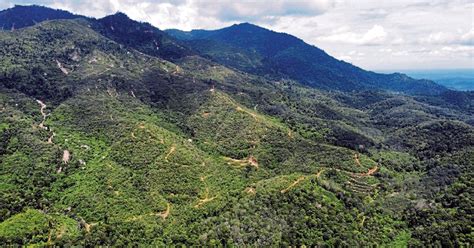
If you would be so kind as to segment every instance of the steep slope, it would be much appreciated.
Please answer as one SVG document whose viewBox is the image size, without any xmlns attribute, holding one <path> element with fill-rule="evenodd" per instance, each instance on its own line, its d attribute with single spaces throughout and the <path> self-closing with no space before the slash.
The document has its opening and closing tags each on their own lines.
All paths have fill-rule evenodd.
<svg viewBox="0 0 474 248">
<path fill-rule="evenodd" d="M 30 6 L 26 6 L 16 5 L 15 7 L 0 11 L 0 26 L 3 25 L 4 29 L 10 29 L 14 28 L 18 29 L 31 26 L 44 21 L 62 19 L 81 19 L 86 20 L 93 29 L 104 36 L 124 46 L 133 48 L 146 54 L 163 58 L 169 60 L 177 59 L 194 53 L 179 41 L 168 35 L 164 32 L 149 24 L 132 20 L 127 16 L 121 12 L 99 19 L 90 18 L 85 16 L 71 14 L 70 12 L 34 5 Z"/>
<path fill-rule="evenodd" d="M 175 37 L 188 41 L 189 45 L 202 54 L 209 56 L 218 62 L 251 73 L 257 73 L 261 75 L 271 75 L 275 77 L 289 77 L 311 86 L 326 89 L 335 89 L 347 91 L 366 89 L 379 89 L 412 94 L 439 94 L 447 89 L 430 81 L 413 79 L 401 74 L 395 74 L 385 75 L 363 70 L 346 62 L 337 60 L 318 48 L 307 44 L 303 41 L 293 36 L 282 33 L 277 33 L 248 23 L 244 23 L 213 31 L 198 30 L 187 32 L 176 30 L 168 30 L 167 32 Z M 237 50 L 239 55 L 235 56 Z"/>
<path fill-rule="evenodd" d="M 188 48 L 184 46 L 161 30 L 147 23 L 141 23 L 130 19 L 129 17 L 122 13 L 118 13 L 97 20 L 98 25 L 93 28 L 103 35 L 119 43 L 137 50 L 149 55 L 160 57 L 169 60 L 177 59 L 194 53 Z"/>
</svg>

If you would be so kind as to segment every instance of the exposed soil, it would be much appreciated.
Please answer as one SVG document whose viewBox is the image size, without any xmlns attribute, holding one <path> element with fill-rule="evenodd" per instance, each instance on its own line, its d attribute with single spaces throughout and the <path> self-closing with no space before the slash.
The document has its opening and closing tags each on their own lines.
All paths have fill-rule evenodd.
<svg viewBox="0 0 474 248">
<path fill-rule="evenodd" d="M 66 226 L 64 225 L 62 225 L 58 233 L 57 234 L 56 239 L 61 239 L 66 232 Z"/>
<path fill-rule="evenodd" d="M 360 227 L 363 227 L 364 223 L 366 219 L 366 215 L 365 217 L 364 215 L 360 224 Z"/>
<path fill-rule="evenodd" d="M 360 174 L 363 176 L 370 176 L 374 174 L 376 171 L 377 173 L 378 168 L 377 164 L 376 166 L 368 170 L 368 172 Z"/>
<path fill-rule="evenodd" d="M 48 130 L 48 127 L 44 125 L 44 123 L 46 119 L 50 114 L 46 114 L 45 110 L 47 106 L 48 105 L 44 104 L 41 100 L 36 100 L 40 105 L 40 112 L 42 116 L 42 120 L 40 124 L 38 126 L 43 129 L 46 130 Z M 47 142 L 48 144 L 52 144 L 53 143 L 53 139 L 56 134 L 53 132 L 52 131 L 50 136 Z"/>
<path fill-rule="evenodd" d="M 259 168 L 259 166 L 258 162 L 254 156 L 250 156 L 248 159 L 248 162 L 249 164 L 257 169 Z"/>
<path fill-rule="evenodd" d="M 79 221 L 80 226 L 81 226 L 85 229 L 86 233 L 90 233 L 91 227 L 95 226 L 96 224 L 97 226 L 97 223 L 93 223 L 89 224 L 83 219 L 81 217 L 80 223 Z"/>
<path fill-rule="evenodd" d="M 48 139 L 48 143 L 47 141 L 48 144 L 53 144 L 53 139 L 55 135 L 55 134 L 53 131 L 51 135 Z"/>
<path fill-rule="evenodd" d="M 361 166 L 360 159 L 359 158 L 359 154 L 357 153 L 354 154 L 354 159 L 355 163 L 359 166 Z"/>
<path fill-rule="evenodd" d="M 245 190 L 245 192 L 249 194 L 254 195 L 256 194 L 256 189 L 251 187 L 247 187 Z"/>
<path fill-rule="evenodd" d="M 166 154 L 165 159 L 167 162 L 168 160 L 168 158 L 175 152 L 176 148 L 175 144 L 173 144 L 170 149 L 168 153 Z"/>
<path fill-rule="evenodd" d="M 64 164 L 67 164 L 69 162 L 70 158 L 70 152 L 68 150 L 64 150 L 63 153 L 63 155 L 62 160 Z"/>
<path fill-rule="evenodd" d="M 57 60 L 56 59 L 57 67 L 66 75 L 70 74 L 69 73 L 66 68 L 63 67 L 61 63 Z"/>
<path fill-rule="evenodd" d="M 285 193 L 289 191 L 290 189 L 294 187 L 298 184 L 305 179 L 305 176 L 302 176 L 300 177 L 294 182 L 285 189 L 281 190 L 281 193 Z"/>
<path fill-rule="evenodd" d="M 254 156 L 251 156 L 247 159 L 235 159 L 227 157 L 224 157 L 224 159 L 228 161 L 228 164 L 231 164 L 238 167 L 245 167 L 248 165 L 249 165 L 256 168 L 257 170 L 259 167 L 259 166 L 258 162 Z"/>
<path fill-rule="evenodd" d="M 243 160 L 235 159 L 227 157 L 224 157 L 225 160 L 228 161 L 228 164 L 233 164 L 235 166 L 241 167 L 245 167 L 247 164 L 247 160 Z"/>
<path fill-rule="evenodd" d="M 293 133 L 290 129 L 288 132 L 288 137 L 291 139 L 295 138 L 294 137 Z"/>
<path fill-rule="evenodd" d="M 39 125 L 40 128 L 47 130 L 48 129 L 45 125 L 44 127 L 44 123 L 45 121 L 47 116 L 48 116 L 44 111 L 47 106 L 42 101 L 38 100 L 36 100 L 40 105 L 40 111 L 43 119 L 42 120 L 40 124 Z"/>
<path fill-rule="evenodd" d="M 320 170 L 316 175 L 316 179 L 317 177 L 319 179 L 322 174 L 325 170 L 326 169 L 324 169 Z"/>
<path fill-rule="evenodd" d="M 193 206 L 196 208 L 198 208 L 207 203 L 217 198 L 217 196 L 211 197 L 209 197 L 209 188 L 206 188 L 206 191 L 204 199 L 199 199 L 197 204 Z"/>
<path fill-rule="evenodd" d="M 158 214 L 156 215 L 158 216 L 164 219 L 165 219 L 169 216 L 171 208 L 171 204 L 169 203 L 167 203 L 167 207 L 165 211 Z"/>
</svg>

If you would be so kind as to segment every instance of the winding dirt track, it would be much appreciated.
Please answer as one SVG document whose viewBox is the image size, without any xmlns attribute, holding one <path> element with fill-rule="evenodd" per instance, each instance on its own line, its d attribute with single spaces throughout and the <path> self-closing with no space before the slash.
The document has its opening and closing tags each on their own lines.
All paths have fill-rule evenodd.
<svg viewBox="0 0 474 248">
<path fill-rule="evenodd" d="M 99 223 L 94 223 L 88 224 L 84 219 L 80 218 L 79 224 L 85 229 L 86 233 L 90 233 L 91 227 L 92 227 L 98 224 Z"/>
<path fill-rule="evenodd" d="M 53 131 L 51 135 L 48 139 L 48 144 L 52 144 L 53 143 L 53 139 L 55 135 L 55 134 Z"/>
<path fill-rule="evenodd" d="M 354 155 L 354 159 L 355 163 L 359 166 L 361 166 L 360 159 L 359 158 L 359 154 L 355 153 Z"/>
<path fill-rule="evenodd" d="M 378 168 L 377 164 L 376 166 L 370 169 L 369 169 L 367 173 L 363 173 L 360 175 L 365 176 L 369 176 L 373 175 L 376 171 L 377 173 Z"/>
<path fill-rule="evenodd" d="M 45 121 L 47 116 L 48 116 L 44 111 L 47 106 L 40 100 L 36 100 L 40 105 L 40 111 L 43 119 L 42 120 L 40 124 L 39 125 L 40 128 L 47 130 L 48 129 L 45 125 L 44 127 L 44 123 Z"/>
<path fill-rule="evenodd" d="M 57 67 L 64 73 L 62 74 L 68 75 L 69 73 L 67 69 L 63 67 L 62 63 L 61 63 L 57 60 L 56 59 Z"/>
<path fill-rule="evenodd" d="M 165 211 L 158 213 L 154 213 L 144 214 L 136 216 L 133 216 L 127 219 L 127 221 L 135 221 L 140 220 L 147 216 L 153 216 L 160 217 L 164 220 L 168 217 L 169 217 L 171 210 L 171 204 L 169 203 L 167 203 L 167 207 Z"/>
<path fill-rule="evenodd" d="M 327 169 L 331 169 L 335 170 L 339 172 L 347 173 L 352 176 L 358 178 L 371 176 L 378 171 L 379 167 L 376 165 L 372 168 L 368 169 L 368 171 L 364 173 L 356 173 L 343 170 L 334 168 L 330 168 L 322 167 L 320 171 L 315 174 L 317 180 L 318 179 L 319 179 L 324 171 Z M 282 190 L 281 189 L 281 193 L 285 193 L 305 179 L 305 176 L 301 176 L 294 182 L 286 188 Z M 347 183 L 351 184 L 353 183 L 349 181 Z M 352 180 L 356 180 L 353 177 Z M 369 186 L 372 187 L 372 185 Z"/>
<path fill-rule="evenodd" d="M 47 106 L 48 105 L 44 104 L 41 100 L 36 100 L 39 105 L 40 103 L 40 112 L 42 116 L 42 120 L 38 126 L 43 129 L 46 130 L 50 129 L 48 127 L 44 125 L 44 123 L 46 119 L 50 114 L 46 114 L 45 111 L 45 110 Z M 53 144 L 53 139 L 56 134 L 50 130 L 51 132 L 51 134 L 49 138 L 48 139 L 47 143 L 49 144 Z"/>
<path fill-rule="evenodd" d="M 206 188 L 205 198 L 203 199 L 199 199 L 197 204 L 193 206 L 196 208 L 199 208 L 200 207 L 206 203 L 207 203 L 217 198 L 217 196 L 211 197 L 209 197 L 209 188 Z"/>
<path fill-rule="evenodd" d="M 169 203 L 167 203 L 167 207 L 165 211 L 161 213 L 155 214 L 158 216 L 164 219 L 165 219 L 169 216 L 171 208 L 171 204 Z"/>
<path fill-rule="evenodd" d="M 176 149 L 176 145 L 174 144 L 173 144 L 170 149 L 168 153 L 166 154 L 165 159 L 167 162 L 168 160 L 168 158 L 174 153 Z"/>
<path fill-rule="evenodd" d="M 316 175 L 317 178 L 319 179 L 322 174 L 325 170 L 326 169 L 323 169 L 319 171 Z"/>
<path fill-rule="evenodd" d="M 228 161 L 228 164 L 231 164 L 237 167 L 245 167 L 248 165 L 249 165 L 256 168 L 257 170 L 259 169 L 259 165 L 257 159 L 253 156 L 251 156 L 247 159 L 235 159 L 227 157 L 224 157 L 225 160 Z"/>
<path fill-rule="evenodd" d="M 39 123 L 39 127 L 45 130 L 48 130 L 48 127 L 44 125 L 44 123 L 46 119 L 50 114 L 46 114 L 44 110 L 48 106 L 45 104 L 40 100 L 36 100 L 40 105 L 40 111 L 43 118 L 40 124 Z M 62 161 L 65 165 L 67 165 L 70 159 L 71 155 L 69 151 L 68 150 L 64 150 L 63 152 Z M 51 132 L 51 134 L 47 142 L 48 144 L 52 144 L 53 143 L 53 139 L 56 134 L 50 130 Z M 57 171 L 57 173 L 61 173 L 64 167 L 60 166 Z"/>
<path fill-rule="evenodd" d="M 363 227 L 364 224 L 366 219 L 366 216 L 363 216 L 361 223 L 358 225 L 361 227 Z"/>
<path fill-rule="evenodd" d="M 286 188 L 282 190 L 281 189 L 281 193 L 285 193 L 289 191 L 290 189 L 294 187 L 298 184 L 305 179 L 305 176 L 302 176 L 300 177 L 294 182 Z"/>
</svg>

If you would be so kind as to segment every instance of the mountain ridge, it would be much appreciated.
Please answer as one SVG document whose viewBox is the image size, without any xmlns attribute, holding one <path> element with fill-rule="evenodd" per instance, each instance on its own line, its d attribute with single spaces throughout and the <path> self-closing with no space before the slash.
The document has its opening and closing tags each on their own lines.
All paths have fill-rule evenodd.
<svg viewBox="0 0 474 248">
<path fill-rule="evenodd" d="M 197 50 L 224 64 L 250 73 L 265 74 L 280 74 L 300 81 L 309 86 L 349 91 L 361 88 L 370 89 L 377 89 L 377 88 L 414 94 L 439 94 L 447 89 L 428 80 L 415 80 L 404 74 L 397 73 L 391 74 L 379 74 L 364 70 L 346 62 L 337 60 L 315 46 L 307 44 L 302 40 L 289 34 L 276 32 L 248 23 L 243 23 L 216 30 L 193 30 L 188 32 L 176 30 L 166 30 L 169 34 L 186 41 Z M 218 54 L 208 52 L 209 48 L 201 46 L 199 42 L 207 42 L 208 40 L 221 42 L 231 46 L 247 50 L 258 55 L 257 60 L 265 61 L 265 63 L 270 64 L 269 68 L 255 68 L 243 66 Z M 256 56 L 247 55 L 250 60 Z M 316 79 L 320 76 L 324 79 Z M 336 84 L 331 87 L 331 83 Z"/>
<path fill-rule="evenodd" d="M 61 19 L 72 19 L 82 17 L 82 16 L 73 14 L 67 11 L 56 9 L 54 9 L 38 5 L 15 5 L 14 7 L 0 11 L 0 25 L 2 28 L 2 30 L 12 30 L 25 27 L 30 26 L 35 24 L 46 20 Z M 28 19 L 23 17 L 28 16 Z"/>
<path fill-rule="evenodd" d="M 423 95 L 436 95 L 448 90 L 446 88 L 428 80 L 416 80 L 400 74 L 379 74 L 364 70 L 346 62 L 337 60 L 315 46 L 306 44 L 303 40 L 285 33 L 279 33 L 248 23 L 236 24 L 226 28 L 211 31 L 207 30 L 192 31 L 188 32 L 174 30 L 162 31 L 150 24 L 133 21 L 123 13 L 118 13 L 99 19 L 94 19 L 65 12 L 67 18 L 85 18 L 95 23 L 94 28 L 107 37 L 153 56 L 161 56 L 168 60 L 172 60 L 195 54 L 194 50 L 201 55 L 208 56 L 215 61 L 246 72 L 269 76 L 275 79 L 288 77 L 299 81 L 303 84 L 328 90 L 340 90 L 347 91 L 372 89 Z M 32 8 L 32 11 L 47 12 L 51 19 L 61 19 L 62 15 L 54 15 L 50 13 L 64 13 L 60 11 L 38 6 L 16 6 L 0 12 L 3 16 L 16 12 L 20 9 Z M 198 35 L 197 39 L 206 43 L 210 40 L 220 43 L 215 45 L 206 44 L 203 48 L 202 44 L 189 42 L 192 35 Z M 120 23 L 124 24 L 133 22 L 142 28 L 135 30 L 126 30 Z M 186 37 L 187 46 L 169 37 L 174 35 L 174 38 Z M 209 50 L 217 48 L 221 48 L 222 54 L 209 53 Z M 25 22 L 23 26 L 33 25 L 35 22 L 27 17 L 22 17 L 30 22 Z M 234 53 L 236 48 L 242 52 L 240 57 L 227 55 Z M 111 30 L 111 21 L 116 22 L 118 30 Z M 3 22 L 0 17 L 0 25 L 4 26 L 11 22 Z"/>
</svg>

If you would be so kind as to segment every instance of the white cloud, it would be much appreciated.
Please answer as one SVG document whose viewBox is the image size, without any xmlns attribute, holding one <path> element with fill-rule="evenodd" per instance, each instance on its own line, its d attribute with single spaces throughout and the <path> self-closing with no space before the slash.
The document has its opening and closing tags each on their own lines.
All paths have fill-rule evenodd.
<svg viewBox="0 0 474 248">
<path fill-rule="evenodd" d="M 394 45 L 400 45 L 405 43 L 406 42 L 404 38 L 400 37 L 396 37 L 398 38 L 393 39 L 390 43 Z"/>
<path fill-rule="evenodd" d="M 474 52 L 474 47 L 470 46 L 465 46 L 460 45 L 456 46 L 448 46 L 442 47 L 442 49 L 440 50 L 447 52 L 453 52 L 470 53 L 472 57 L 472 55 Z"/>
<path fill-rule="evenodd" d="M 469 45 L 474 46 L 474 28 L 471 29 L 471 30 L 461 36 L 460 40 L 460 44 L 467 45 Z M 473 17 L 474 19 L 474 16 Z"/>
<path fill-rule="evenodd" d="M 244 0 L 239 1 L 229 0 L 113 0 L 84 0 L 80 1 L 68 0 L 46 0 L 46 5 L 71 11 L 89 16 L 100 17 L 120 11 L 125 13 L 133 18 L 149 22 L 163 29 L 168 28 L 193 29 L 200 28 L 214 28 L 233 23 L 248 21 L 262 23 L 269 23 L 286 16 L 314 16 L 319 15 L 330 9 L 334 4 L 334 0 Z"/>
<path fill-rule="evenodd" d="M 396 51 L 391 54 L 394 56 L 405 56 L 409 55 L 409 52 L 404 50 L 400 51 Z"/>
<path fill-rule="evenodd" d="M 388 53 L 392 52 L 393 50 L 390 48 L 382 48 L 378 50 L 379 52 Z"/>
<path fill-rule="evenodd" d="M 379 25 L 375 25 L 364 33 L 356 33 L 351 31 L 347 31 L 339 32 L 337 31 L 345 30 L 344 28 L 342 29 L 336 30 L 336 33 L 331 35 L 319 38 L 318 40 L 325 41 L 336 42 L 349 43 L 361 45 L 370 45 L 381 44 L 386 41 L 387 33 L 383 27 Z"/>
<path fill-rule="evenodd" d="M 347 61 L 345 62 L 351 61 L 353 60 L 351 56 L 347 55 L 341 55 L 336 57 L 337 59 Z"/>
<path fill-rule="evenodd" d="M 460 29 L 457 33 L 447 32 L 438 32 L 429 34 L 429 36 L 425 38 L 421 38 L 420 41 L 421 44 L 425 44 L 446 45 L 452 44 L 469 45 L 474 45 L 474 28 L 473 28 L 468 31 L 464 33 L 460 32 Z"/>
<path fill-rule="evenodd" d="M 0 9 L 4 9 L 9 8 L 13 6 L 13 4 L 9 2 L 6 2 L 0 1 Z"/>
<path fill-rule="evenodd" d="M 420 43 L 425 44 L 446 44 L 451 42 L 455 39 L 454 35 L 449 33 L 443 32 L 438 32 L 434 33 L 430 33 L 428 37 L 420 39 Z"/>
<path fill-rule="evenodd" d="M 225 21 L 235 21 L 250 20 L 261 21 L 276 16 L 313 16 L 321 14 L 330 9 L 334 4 L 332 0 L 271 0 L 262 0 L 258 1 L 248 0 L 236 1 L 232 0 L 206 1 L 200 1 L 196 0 L 191 2 L 195 8 L 199 9 L 200 13 L 212 16 Z"/>
</svg>

